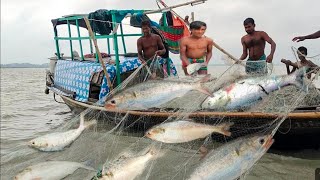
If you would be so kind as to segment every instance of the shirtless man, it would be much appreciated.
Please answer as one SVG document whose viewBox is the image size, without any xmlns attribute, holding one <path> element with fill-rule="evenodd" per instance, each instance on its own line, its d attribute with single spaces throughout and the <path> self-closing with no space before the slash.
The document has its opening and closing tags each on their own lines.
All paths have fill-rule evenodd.
<svg viewBox="0 0 320 180">
<path fill-rule="evenodd" d="M 244 27 L 247 34 L 241 38 L 241 42 L 243 47 L 243 52 L 240 58 L 238 59 L 243 60 L 248 57 L 248 50 L 249 52 L 249 57 L 246 64 L 246 73 L 249 74 L 260 74 L 262 75 L 267 73 L 266 63 L 264 61 L 258 62 L 260 60 L 266 60 L 267 63 L 271 63 L 273 59 L 274 51 L 275 53 L 276 46 L 275 42 L 270 38 L 266 32 L 262 31 L 257 31 L 255 30 L 255 26 L 254 19 L 250 18 L 247 18 L 244 22 Z M 265 46 L 265 42 L 268 42 L 271 46 L 271 50 L 270 54 L 266 57 L 265 52 L 264 54 Z"/>
<path fill-rule="evenodd" d="M 300 61 L 293 63 L 292 61 L 284 59 L 281 59 L 281 62 L 286 64 L 287 72 L 287 74 L 291 74 L 292 73 L 297 69 L 304 67 L 306 67 L 306 70 L 307 78 L 309 78 L 310 80 L 312 72 L 313 73 L 316 73 L 320 68 L 320 67 L 315 64 L 311 61 L 306 59 L 307 53 L 307 48 L 306 48 L 302 46 L 300 48 L 299 46 L 297 53 L 300 60 Z M 289 66 L 292 66 L 292 69 L 290 70 Z"/>
<path fill-rule="evenodd" d="M 180 44 L 180 57 L 182 61 L 182 67 L 184 71 L 185 75 L 188 75 L 186 67 L 190 64 L 195 63 L 203 63 L 204 67 L 202 67 L 198 70 L 198 74 L 207 74 L 207 66 L 212 56 L 212 52 L 213 40 L 209 38 L 204 36 L 206 29 L 207 28 L 205 23 L 200 21 L 193 21 L 190 25 L 191 36 L 181 39 Z"/>
<path fill-rule="evenodd" d="M 141 62 L 144 63 L 149 60 L 151 59 L 156 55 L 154 54 L 161 56 L 159 55 L 164 55 L 166 52 L 164 45 L 161 39 L 158 35 L 151 33 L 151 26 L 149 21 L 142 21 L 141 26 L 143 36 L 138 39 L 137 41 L 138 57 Z"/>
<path fill-rule="evenodd" d="M 292 40 L 292 41 L 301 42 L 299 41 L 304 41 L 306 39 L 315 39 L 320 38 L 320 30 L 314 33 L 309 35 L 303 36 L 294 37 Z"/>
</svg>

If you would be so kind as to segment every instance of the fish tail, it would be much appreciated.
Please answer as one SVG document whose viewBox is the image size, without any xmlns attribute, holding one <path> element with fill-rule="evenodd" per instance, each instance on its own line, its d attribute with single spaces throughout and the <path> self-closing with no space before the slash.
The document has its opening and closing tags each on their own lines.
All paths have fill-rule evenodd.
<svg viewBox="0 0 320 180">
<path fill-rule="evenodd" d="M 210 76 L 212 75 L 209 74 L 207 75 L 198 81 L 197 81 L 193 87 L 193 89 L 205 94 L 209 96 L 212 96 L 212 92 L 211 94 L 210 91 L 208 88 L 204 87 L 202 83 L 206 82 L 210 80 Z"/>
<path fill-rule="evenodd" d="M 218 126 L 220 130 L 221 133 L 226 136 L 231 136 L 230 127 L 231 126 L 235 123 L 232 122 L 228 122 L 230 123 L 223 123 L 219 125 Z"/>
<path fill-rule="evenodd" d="M 82 163 L 81 162 L 81 167 L 88 170 L 95 171 L 97 171 L 91 166 L 94 164 L 94 160 L 88 160 L 86 161 Z"/>
<path fill-rule="evenodd" d="M 84 117 L 85 113 L 83 112 L 81 113 L 80 114 L 80 122 L 79 129 L 85 129 L 93 125 L 97 124 L 97 120 L 94 119 L 90 121 L 85 122 L 85 118 Z"/>
<path fill-rule="evenodd" d="M 87 122 L 84 122 L 84 128 L 87 128 L 93 125 L 96 125 L 97 124 L 97 120 L 95 119 L 92 120 Z"/>
<path fill-rule="evenodd" d="M 208 74 L 206 75 L 198 81 L 200 83 L 204 83 L 209 81 L 211 76 L 211 74 Z"/>
<path fill-rule="evenodd" d="M 85 113 L 83 112 L 81 112 L 80 115 L 80 123 L 79 128 L 83 128 L 84 126 L 84 117 Z"/>
<path fill-rule="evenodd" d="M 200 85 L 196 90 L 211 97 L 214 95 L 211 93 L 210 94 L 210 90 L 206 87 L 204 87 L 201 83 Z"/>
</svg>

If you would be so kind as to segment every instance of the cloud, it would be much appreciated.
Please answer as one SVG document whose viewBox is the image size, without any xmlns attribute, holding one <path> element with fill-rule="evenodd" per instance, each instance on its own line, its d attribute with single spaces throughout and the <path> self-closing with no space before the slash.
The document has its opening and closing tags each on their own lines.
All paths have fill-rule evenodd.
<svg viewBox="0 0 320 180">
<path fill-rule="evenodd" d="M 205 21 L 208 25 L 206 35 L 212 38 L 227 51 L 237 57 L 241 56 L 242 48 L 240 43 L 240 39 L 245 33 L 242 23 L 246 17 L 253 17 L 256 21 L 256 29 L 266 31 L 277 44 L 277 48 L 274 59 L 274 63 L 279 63 L 281 58 L 294 59 L 291 47 L 303 45 L 307 47 L 310 55 L 314 55 L 319 54 L 320 39 L 314 40 L 310 40 L 299 43 L 294 43 L 290 40 L 297 35 L 306 35 L 314 32 L 320 29 L 320 27 L 317 23 L 320 18 L 318 11 L 320 1 L 316 0 L 308 0 L 308 2 L 301 0 L 290 1 L 288 0 L 271 0 L 267 1 L 245 0 L 239 1 L 229 0 L 219 1 L 209 0 L 205 3 L 197 6 L 188 6 L 175 9 L 176 12 L 182 16 L 189 15 L 193 11 L 195 14 L 195 19 Z M 53 1 L 45 0 L 40 1 L 36 0 L 30 0 L 22 5 L 21 0 L 3 0 L 1 6 L 1 63 L 25 62 L 36 63 L 45 63 L 50 56 L 54 53 L 55 49 L 51 19 L 60 17 L 64 15 L 89 13 L 99 9 L 158 9 L 154 0 L 138 0 L 134 1 L 122 0 L 95 1 L 91 0 L 70 0 L 66 1 L 58 0 Z M 215 50 L 213 56 L 212 63 L 216 62 L 222 63 L 221 59 L 222 53 Z M 131 39 L 127 41 L 129 49 L 135 50 L 135 39 Z M 186 2 L 186 0 L 177 0 L 175 1 L 165 1 L 170 5 Z M 268 43 L 266 46 L 266 54 L 270 53 Z"/>
</svg>

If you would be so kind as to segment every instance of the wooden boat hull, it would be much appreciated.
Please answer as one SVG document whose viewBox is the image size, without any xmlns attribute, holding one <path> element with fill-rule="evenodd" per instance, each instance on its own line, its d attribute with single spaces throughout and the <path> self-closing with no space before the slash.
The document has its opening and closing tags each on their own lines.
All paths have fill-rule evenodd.
<svg viewBox="0 0 320 180">
<path fill-rule="evenodd" d="M 149 123 L 151 126 L 160 123 L 164 121 L 169 117 L 177 117 L 181 114 L 174 112 L 155 112 L 147 111 L 143 112 L 139 111 L 121 111 L 113 109 L 106 109 L 102 107 L 79 102 L 67 97 L 61 96 L 64 101 L 72 110 L 77 111 L 82 111 L 88 108 L 105 113 L 107 113 L 109 117 L 116 116 L 118 117 L 127 115 L 127 118 L 130 123 L 137 120 L 141 123 L 142 122 L 146 127 Z M 254 123 L 258 126 L 267 124 L 275 120 L 279 115 L 270 113 L 252 112 L 194 112 L 189 114 L 189 118 L 193 119 L 197 121 L 204 121 L 207 123 L 215 123 L 222 118 L 226 118 L 229 120 L 234 122 L 239 125 L 238 127 L 242 129 L 252 127 Z M 279 131 L 284 132 L 288 132 L 285 134 L 299 134 L 320 132 L 320 110 L 305 112 L 292 112 L 288 114 L 286 121 L 280 126 Z"/>
<path fill-rule="evenodd" d="M 318 108 L 314 111 L 306 112 L 293 112 L 289 113 L 286 120 L 281 125 L 275 135 L 276 142 L 273 144 L 273 148 L 280 149 L 289 149 L 289 150 L 305 148 L 313 148 L 320 149 L 320 112 Z M 213 135 L 215 140 L 225 141 L 234 138 L 255 132 L 265 131 L 272 122 L 274 122 L 278 115 L 269 113 L 253 112 L 194 112 L 189 115 L 189 118 L 210 124 L 219 122 L 222 118 L 225 120 L 234 122 L 234 124 L 230 130 L 233 134 L 231 138 L 227 138 L 221 135 Z M 102 107 L 79 102 L 67 97 L 61 96 L 64 101 L 74 112 L 78 113 L 88 108 L 92 109 L 92 113 L 101 115 L 105 120 L 114 125 L 118 124 L 122 117 L 126 116 L 126 120 L 125 125 L 131 127 L 129 130 L 136 132 L 138 131 L 143 133 L 151 127 L 164 121 L 169 117 L 177 116 L 180 114 L 173 112 L 151 112 L 129 111 L 108 110 Z"/>
</svg>

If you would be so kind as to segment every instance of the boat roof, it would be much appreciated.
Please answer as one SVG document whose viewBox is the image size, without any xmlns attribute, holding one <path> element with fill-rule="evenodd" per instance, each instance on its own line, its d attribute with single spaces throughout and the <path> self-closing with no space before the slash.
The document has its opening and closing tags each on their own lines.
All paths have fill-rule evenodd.
<svg viewBox="0 0 320 180">
<path fill-rule="evenodd" d="M 125 17 L 134 15 L 135 14 L 142 14 L 150 10 L 136 10 L 132 9 L 122 10 L 114 10 L 100 9 L 95 11 L 88 14 L 73 14 L 65 15 L 59 18 L 53 19 L 51 21 L 55 30 L 58 25 L 68 24 L 69 23 L 73 25 L 77 25 L 78 24 L 79 26 L 87 29 L 86 22 L 85 24 L 84 17 L 86 17 L 89 19 L 95 19 L 99 21 L 107 21 L 111 22 L 111 21 L 115 20 L 116 23 L 121 23 L 121 22 Z"/>
</svg>

